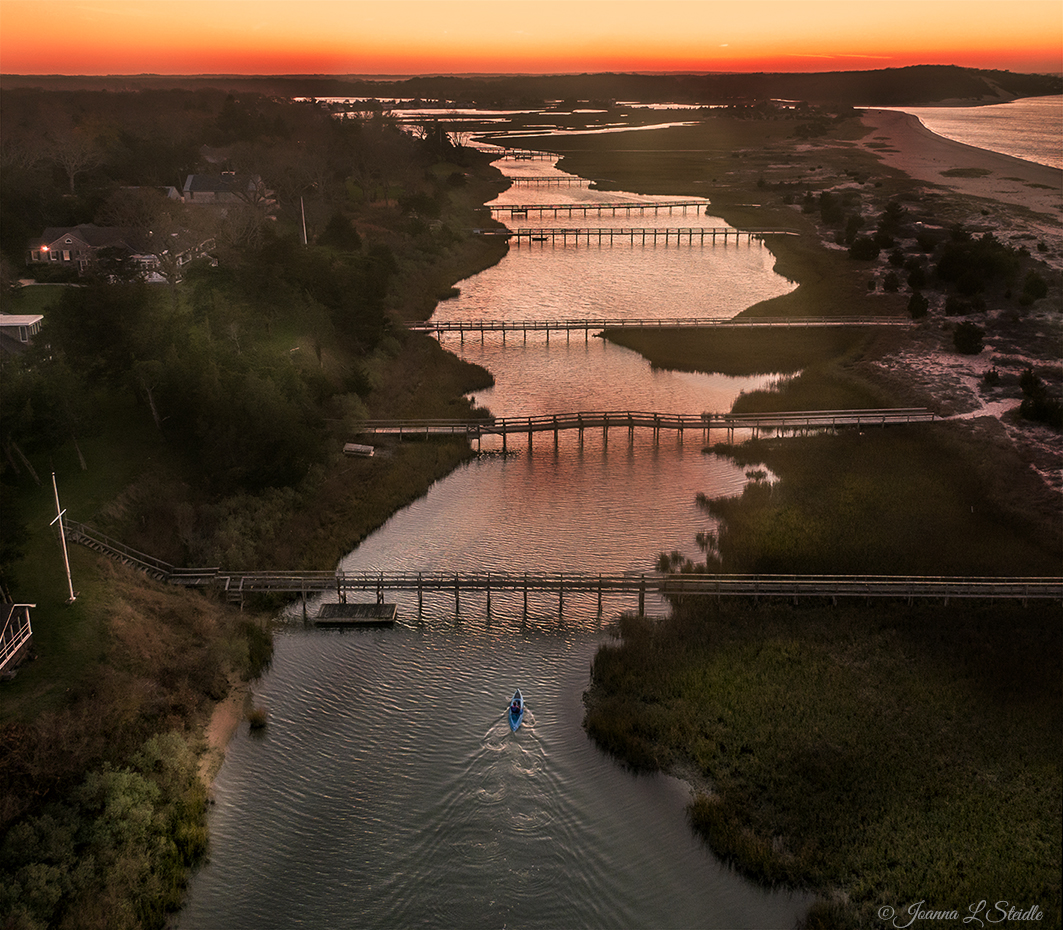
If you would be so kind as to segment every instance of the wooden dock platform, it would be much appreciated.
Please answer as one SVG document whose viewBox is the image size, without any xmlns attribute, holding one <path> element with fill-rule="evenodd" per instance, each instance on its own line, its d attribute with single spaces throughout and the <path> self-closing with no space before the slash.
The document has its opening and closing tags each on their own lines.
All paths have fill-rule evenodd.
<svg viewBox="0 0 1063 930">
<path fill-rule="evenodd" d="M 381 627 L 394 625 L 397 614 L 397 606 L 393 604 L 372 602 L 374 603 L 331 603 L 322 605 L 314 622 L 316 626 L 341 627 Z"/>
</svg>

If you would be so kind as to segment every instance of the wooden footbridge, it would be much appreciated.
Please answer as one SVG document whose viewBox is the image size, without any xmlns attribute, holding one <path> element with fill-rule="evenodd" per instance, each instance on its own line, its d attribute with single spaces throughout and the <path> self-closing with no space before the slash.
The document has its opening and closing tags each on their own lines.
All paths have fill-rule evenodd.
<svg viewBox="0 0 1063 930">
<path fill-rule="evenodd" d="M 912 601 L 916 599 L 960 599 L 1063 600 L 1063 578 L 1039 577 L 964 577 L 865 575 L 710 574 L 537 572 L 527 571 L 479 572 L 455 571 L 277 571 L 231 572 L 216 568 L 178 568 L 127 547 L 76 521 L 67 521 L 63 527 L 69 541 L 82 544 L 176 586 L 216 591 L 241 606 L 248 596 L 268 594 L 302 598 L 304 608 L 309 597 L 333 597 L 345 604 L 350 596 L 371 596 L 378 604 L 393 592 L 416 593 L 420 614 L 426 594 L 451 596 L 458 614 L 463 594 L 477 593 L 485 596 L 487 614 L 491 614 L 493 594 L 518 593 L 523 599 L 523 613 L 527 617 L 529 593 L 545 593 L 557 597 L 559 615 L 563 615 L 565 595 L 595 596 L 600 616 L 604 594 L 636 596 L 640 613 L 644 613 L 646 596 L 677 597 L 829 599 L 836 603 L 839 598 L 888 599 Z"/>
<path fill-rule="evenodd" d="M 853 316 L 820 317 L 753 317 L 731 318 L 706 317 L 666 318 L 630 318 L 519 320 L 472 320 L 430 321 L 407 325 L 410 331 L 434 334 L 438 337 L 448 333 L 459 333 L 463 344 L 465 335 L 479 333 L 482 340 L 485 333 L 502 333 L 504 342 L 507 333 L 523 333 L 525 343 L 529 332 L 546 332 L 548 342 L 550 332 L 583 332 L 587 342 L 592 331 L 596 333 L 611 329 L 735 329 L 867 326 L 910 326 L 913 320 L 906 316 Z"/>
<path fill-rule="evenodd" d="M 730 227 L 594 227 L 519 227 L 514 229 L 481 229 L 477 232 L 483 236 L 509 239 L 519 246 L 523 243 L 534 244 L 613 244 L 617 242 L 642 245 L 693 244 L 740 242 L 744 238 L 748 243 L 769 236 L 796 236 L 800 234 L 792 230 L 773 229 L 741 230 Z"/>
<path fill-rule="evenodd" d="M 522 186 L 546 188 L 588 187 L 595 182 L 593 180 L 569 175 L 564 176 L 542 177 L 524 177 L 514 176 L 508 178 L 514 186 Z"/>
<path fill-rule="evenodd" d="M 473 143 L 473 147 L 482 152 L 516 160 L 529 161 L 557 161 L 561 156 L 557 153 L 539 150 L 519 149 L 478 141 Z"/>
<path fill-rule="evenodd" d="M 755 438 L 763 431 L 798 432 L 933 422 L 936 416 L 925 408 L 905 407 L 880 409 L 804 411 L 751 414 L 709 413 L 691 415 L 628 411 L 585 412 L 476 419 L 376 419 L 364 421 L 358 431 L 360 436 L 377 439 L 416 440 L 453 436 L 461 436 L 479 445 L 484 436 L 501 436 L 503 453 L 508 451 L 508 437 L 526 435 L 530 450 L 536 433 L 553 433 L 556 448 L 560 432 L 577 431 L 581 444 L 586 430 L 602 430 L 603 445 L 608 445 L 609 430 L 627 430 L 630 442 L 636 429 L 652 431 L 654 443 L 659 443 L 662 431 L 674 431 L 681 442 L 685 431 L 699 431 L 707 444 L 713 429 L 726 431 L 728 442 L 733 442 L 736 429 L 750 430 Z"/>
<path fill-rule="evenodd" d="M 622 212 L 626 217 L 636 213 L 643 215 L 651 213 L 656 216 L 665 211 L 669 214 L 679 210 L 685 215 L 688 209 L 692 209 L 695 213 L 702 208 L 709 212 L 711 205 L 703 201 L 688 200 L 643 202 L 581 202 L 542 204 L 488 204 L 491 215 L 517 217 L 535 214 L 542 216 L 549 214 L 555 216 L 592 215 L 600 216 L 607 214 L 615 216 Z"/>
</svg>

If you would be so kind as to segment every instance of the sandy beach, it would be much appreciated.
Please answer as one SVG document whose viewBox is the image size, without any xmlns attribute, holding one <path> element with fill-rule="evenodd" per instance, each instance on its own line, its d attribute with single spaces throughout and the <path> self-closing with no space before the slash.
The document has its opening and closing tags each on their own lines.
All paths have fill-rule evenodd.
<svg viewBox="0 0 1063 930">
<path fill-rule="evenodd" d="M 215 706 L 203 734 L 207 746 L 199 761 L 199 773 L 210 794 L 212 784 L 224 760 L 226 748 L 241 724 L 246 718 L 251 705 L 251 691 L 250 684 L 241 680 L 232 680 L 228 695 Z"/>
<path fill-rule="evenodd" d="M 1025 313 L 1025 325 L 1017 325 L 1012 311 L 990 307 L 979 324 L 987 328 L 986 347 L 978 356 L 956 354 L 941 327 L 941 317 L 915 331 L 905 347 L 872 363 L 879 371 L 921 393 L 926 402 L 945 415 L 967 420 L 983 418 L 997 422 L 1026 463 L 1040 476 L 1058 506 L 1058 495 L 1063 489 L 1063 453 L 1056 430 L 1017 418 L 1018 399 L 1003 400 L 984 387 L 983 374 L 993 367 L 1016 372 L 1028 366 L 1043 373 L 1059 369 L 1063 329 L 1058 302 L 1050 296 Z M 866 110 L 862 119 L 872 130 L 858 145 L 929 189 L 937 191 L 968 213 L 963 223 L 970 229 L 990 231 L 1003 241 L 1029 245 L 1039 240 L 1051 246 L 1037 257 L 1056 272 L 1063 270 L 1063 171 L 946 139 L 928 130 L 914 115 L 890 110 Z"/>
<path fill-rule="evenodd" d="M 930 131 L 913 115 L 891 110 L 868 109 L 861 120 L 873 130 L 859 143 L 861 147 L 879 157 L 886 165 L 899 169 L 915 179 L 961 195 L 989 199 L 1017 206 L 1038 214 L 1054 226 L 1057 237 L 1063 218 L 1063 171 L 1007 155 L 996 153 L 944 138 Z"/>
</svg>

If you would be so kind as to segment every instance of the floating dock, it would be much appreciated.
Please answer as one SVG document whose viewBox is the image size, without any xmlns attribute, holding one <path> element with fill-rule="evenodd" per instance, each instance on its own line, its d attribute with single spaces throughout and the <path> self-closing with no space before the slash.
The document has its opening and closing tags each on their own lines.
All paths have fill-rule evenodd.
<svg viewBox="0 0 1063 930">
<path fill-rule="evenodd" d="M 395 604 L 377 603 L 331 603 L 322 605 L 315 620 L 315 625 L 337 627 L 377 627 L 394 625 L 398 609 Z"/>
</svg>

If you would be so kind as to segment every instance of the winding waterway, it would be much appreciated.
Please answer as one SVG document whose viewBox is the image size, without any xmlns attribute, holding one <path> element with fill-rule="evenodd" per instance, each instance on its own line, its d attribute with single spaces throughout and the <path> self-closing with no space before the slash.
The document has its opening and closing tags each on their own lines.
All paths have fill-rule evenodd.
<svg viewBox="0 0 1063 930">
<path fill-rule="evenodd" d="M 179 925 L 184 930 L 407 927 L 790 927 L 807 902 L 803 897 L 759 889 L 722 867 L 691 833 L 685 819 L 686 786 L 667 777 L 636 777 L 594 747 L 582 729 L 582 694 L 610 617 L 635 604 L 606 596 L 600 616 L 595 597 L 533 595 L 529 604 L 495 593 L 489 609 L 482 594 L 436 595 L 398 597 L 400 623 L 391 630 L 324 632 L 303 627 L 297 609 L 277 636 L 274 666 L 256 686 L 256 701 L 268 707 L 269 724 L 261 736 L 238 732 L 215 784 L 211 861 L 196 876 Z M 484 454 L 455 471 L 350 553 L 341 565 L 352 570 L 650 571 L 659 551 L 692 550 L 695 533 L 713 528 L 694 496 L 739 493 L 747 478 L 734 464 L 702 452 L 698 437 L 615 434 L 540 438 L 508 455 Z M 498 265 L 461 284 L 461 295 L 437 309 L 440 319 L 727 316 L 792 286 L 772 272 L 772 256 L 763 245 L 515 245 Z M 445 347 L 492 370 L 497 385 L 476 399 L 497 415 L 629 409 L 690 413 L 728 409 L 736 394 L 765 381 L 654 371 L 640 356 L 593 337 L 539 334 L 444 339 Z M 531 184 L 511 187 L 500 203 L 561 202 L 572 199 L 649 199 L 577 188 L 549 189 Z M 623 226 L 725 225 L 702 210 L 623 219 Z M 529 703 L 525 726 L 512 735 L 502 719 L 506 701 L 518 685 Z M 559 174 L 547 163 L 503 162 L 506 173 L 546 177 Z M 549 219 L 551 224 L 606 226 L 606 217 Z"/>
</svg>

